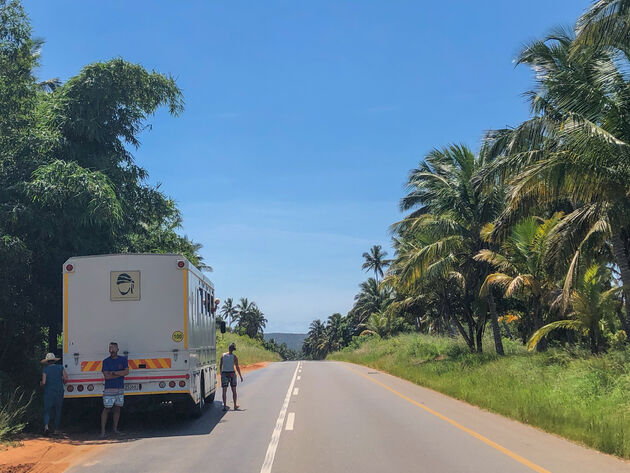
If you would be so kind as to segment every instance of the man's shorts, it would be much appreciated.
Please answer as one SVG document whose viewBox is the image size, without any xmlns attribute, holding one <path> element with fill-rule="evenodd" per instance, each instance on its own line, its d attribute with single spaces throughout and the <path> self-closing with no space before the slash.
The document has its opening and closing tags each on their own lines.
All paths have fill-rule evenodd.
<svg viewBox="0 0 630 473">
<path fill-rule="evenodd" d="M 120 390 L 113 390 L 109 391 L 109 390 L 105 391 L 103 397 L 103 404 L 105 408 L 111 408 L 115 406 L 122 407 L 124 404 L 124 389 Z"/>
<path fill-rule="evenodd" d="M 229 384 L 232 388 L 237 386 L 237 378 L 235 372 L 231 371 L 233 372 L 222 372 L 221 375 L 221 384 L 223 388 L 228 387 Z"/>
</svg>

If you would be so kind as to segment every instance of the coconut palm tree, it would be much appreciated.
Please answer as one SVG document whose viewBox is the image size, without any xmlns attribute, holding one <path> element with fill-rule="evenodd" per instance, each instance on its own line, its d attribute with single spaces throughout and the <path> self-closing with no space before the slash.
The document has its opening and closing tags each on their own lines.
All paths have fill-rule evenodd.
<svg viewBox="0 0 630 473">
<path fill-rule="evenodd" d="M 379 245 L 374 245 L 369 252 L 364 252 L 362 256 L 365 260 L 361 268 L 366 271 L 374 271 L 376 281 L 378 284 L 379 274 L 381 278 L 384 276 L 384 269 L 389 265 L 389 261 L 385 259 L 387 252 L 382 251 L 382 247 Z"/>
<path fill-rule="evenodd" d="M 535 217 L 525 219 L 514 226 L 510 234 L 505 240 L 498 251 L 483 249 L 474 256 L 475 260 L 486 262 L 498 271 L 488 275 L 480 289 L 480 296 L 487 296 L 493 286 L 500 287 L 506 297 L 516 297 L 524 300 L 529 308 L 529 314 L 525 321 L 526 325 L 523 329 L 524 341 L 536 330 L 544 326 L 543 313 L 544 305 L 550 306 L 553 291 L 557 289 L 555 276 L 550 272 L 549 251 L 549 241 L 553 231 L 563 217 L 563 213 L 557 213 L 551 218 L 546 220 Z M 493 224 L 489 224 L 483 230 L 484 235 L 491 235 L 493 230 Z"/>
<path fill-rule="evenodd" d="M 326 355 L 325 347 L 326 345 L 326 326 L 319 318 L 310 324 L 308 333 L 303 343 L 303 351 L 306 355 L 316 359 L 323 359 Z"/>
<path fill-rule="evenodd" d="M 392 290 L 386 287 L 381 288 L 375 278 L 370 278 L 360 284 L 360 291 L 355 297 L 355 304 L 349 314 L 355 327 L 364 322 L 371 314 L 387 307 L 392 300 Z"/>
<path fill-rule="evenodd" d="M 326 325 L 326 344 L 325 349 L 327 353 L 339 350 L 341 347 L 342 342 L 343 318 L 340 313 L 335 313 L 328 317 Z"/>
<path fill-rule="evenodd" d="M 462 145 L 451 145 L 450 147 L 432 150 L 417 169 L 412 170 L 407 185 L 410 193 L 401 200 L 401 211 L 412 211 L 404 220 L 394 225 L 394 229 L 407 247 L 397 263 L 397 270 L 402 283 L 410 287 L 423 280 L 447 280 L 456 282 L 456 290 L 451 295 L 453 306 L 459 306 L 463 323 L 456 319 L 456 326 L 471 350 L 482 351 L 482 340 L 487 318 L 488 305 L 479 302 L 479 289 L 487 271 L 486 264 L 474 261 L 473 256 L 487 245 L 481 238 L 480 231 L 485 224 L 494 220 L 502 206 L 502 190 L 499 185 L 485 193 L 474 186 L 473 178 L 485 165 L 484 155 L 477 156 L 468 148 Z M 497 352 L 503 351 L 497 346 Z M 500 336 L 495 338 L 500 342 Z"/>
<path fill-rule="evenodd" d="M 616 20 L 606 21 L 606 16 L 628 15 L 628 10 L 615 10 L 628 2 L 604 0 L 596 3 L 578 25 L 581 29 L 581 38 L 576 41 L 572 31 L 557 30 L 542 40 L 528 45 L 517 58 L 518 63 L 529 65 L 536 72 L 536 89 L 529 93 L 533 117 L 516 128 L 494 131 L 488 135 L 484 149 L 490 163 L 478 176 L 490 186 L 502 181 L 508 183 L 508 204 L 496 230 L 505 229 L 513 222 L 537 209 L 564 207 L 568 209 L 557 231 L 557 237 L 550 256 L 558 260 L 566 247 L 575 252 L 572 258 L 577 263 L 584 244 L 597 239 L 599 245 L 609 242 L 622 281 L 625 299 L 626 317 L 630 315 L 630 168 L 630 122 L 627 111 L 630 106 L 630 83 L 625 72 L 629 49 L 598 48 L 596 44 L 611 42 L 611 38 L 594 41 L 597 34 L 614 34 Z M 576 279 L 574 271 L 566 278 L 569 285 Z M 623 40 L 630 46 L 627 34 Z M 571 264 L 573 270 L 579 265 Z"/>
<path fill-rule="evenodd" d="M 610 288 L 611 276 L 609 270 L 597 264 L 593 264 L 585 272 L 577 288 L 571 291 L 570 302 L 572 310 L 568 315 L 568 319 L 553 322 L 542 327 L 533 334 L 529 341 L 527 346 L 529 350 L 533 350 L 548 334 L 557 329 L 564 329 L 576 331 L 583 335 L 588 336 L 592 354 L 598 354 L 603 349 L 602 336 L 602 323 L 607 319 L 610 324 L 619 303 L 620 286 Z"/>
<path fill-rule="evenodd" d="M 237 317 L 239 310 L 234 306 L 232 298 L 227 298 L 224 302 L 220 312 L 223 320 L 229 321 L 230 328 Z"/>
</svg>

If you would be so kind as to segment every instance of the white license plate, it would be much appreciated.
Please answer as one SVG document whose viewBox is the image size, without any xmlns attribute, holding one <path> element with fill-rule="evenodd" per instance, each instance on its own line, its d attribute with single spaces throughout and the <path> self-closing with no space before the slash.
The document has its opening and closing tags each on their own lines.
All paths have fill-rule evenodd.
<svg viewBox="0 0 630 473">
<path fill-rule="evenodd" d="M 133 383 L 129 384 L 125 384 L 124 387 L 125 391 L 135 391 L 139 390 L 140 387 L 138 383 Z"/>
</svg>

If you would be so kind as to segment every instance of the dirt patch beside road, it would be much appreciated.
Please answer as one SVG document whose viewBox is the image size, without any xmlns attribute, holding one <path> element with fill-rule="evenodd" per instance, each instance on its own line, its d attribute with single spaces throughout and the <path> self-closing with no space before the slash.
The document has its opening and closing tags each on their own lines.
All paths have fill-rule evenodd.
<svg viewBox="0 0 630 473">
<path fill-rule="evenodd" d="M 0 451 L 0 473 L 62 473 L 79 458 L 105 445 L 101 442 L 86 442 L 64 439 L 27 439 L 22 441 L 20 446 L 8 447 Z"/>
</svg>

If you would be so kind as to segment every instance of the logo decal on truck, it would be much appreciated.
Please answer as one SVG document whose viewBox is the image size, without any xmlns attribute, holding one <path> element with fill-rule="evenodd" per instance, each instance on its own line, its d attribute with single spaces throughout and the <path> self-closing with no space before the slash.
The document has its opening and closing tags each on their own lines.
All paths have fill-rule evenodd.
<svg viewBox="0 0 630 473">
<path fill-rule="evenodd" d="M 183 332 L 181 331 L 176 331 L 172 333 L 172 338 L 174 342 L 180 342 L 183 340 L 184 336 Z"/>
<path fill-rule="evenodd" d="M 110 299 L 113 301 L 136 301 L 140 300 L 140 271 L 112 271 L 110 274 Z"/>
</svg>

